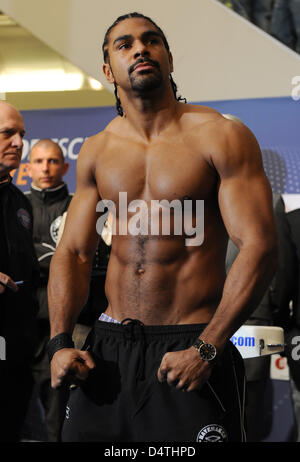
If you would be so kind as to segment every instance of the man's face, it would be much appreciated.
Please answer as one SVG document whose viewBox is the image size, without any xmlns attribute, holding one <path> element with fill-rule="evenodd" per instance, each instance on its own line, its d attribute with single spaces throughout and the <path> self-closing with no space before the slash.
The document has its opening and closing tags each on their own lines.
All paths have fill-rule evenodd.
<svg viewBox="0 0 300 462">
<path fill-rule="evenodd" d="M 161 36 L 158 30 L 152 23 L 145 19 L 141 18 L 129 18 L 121 22 L 110 31 L 108 46 L 109 63 L 103 65 L 103 69 L 107 79 L 111 83 L 115 83 L 124 88 L 139 92 L 145 92 L 153 90 L 161 86 L 164 79 L 168 79 L 170 74 L 173 70 L 171 53 L 168 52 Z"/>
<path fill-rule="evenodd" d="M 22 157 L 23 139 L 25 133 L 23 119 L 20 113 L 14 108 L 3 102 L 1 102 L 0 107 L 0 176 L 5 176 L 12 170 L 18 168 Z"/>
<path fill-rule="evenodd" d="M 38 146 L 34 146 L 30 155 L 30 162 L 27 167 L 29 175 L 32 179 L 32 184 L 41 189 L 55 188 L 63 183 L 63 177 L 67 171 L 69 165 L 65 163 L 55 145 L 42 145 Z"/>
</svg>

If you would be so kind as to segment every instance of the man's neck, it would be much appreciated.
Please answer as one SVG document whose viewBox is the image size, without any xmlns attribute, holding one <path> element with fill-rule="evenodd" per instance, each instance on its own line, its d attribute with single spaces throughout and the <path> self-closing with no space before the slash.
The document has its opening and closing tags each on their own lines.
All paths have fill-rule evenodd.
<svg viewBox="0 0 300 462">
<path fill-rule="evenodd" d="M 123 116 L 133 129 L 140 136 L 145 140 L 148 141 L 156 137 L 169 126 L 174 119 L 177 112 L 178 104 L 171 89 L 170 91 L 166 91 L 162 94 L 158 92 L 156 94 L 146 95 L 141 95 L 130 93 L 129 95 L 121 92 L 120 98 L 124 113 Z"/>
<path fill-rule="evenodd" d="M 55 186 L 50 188 L 41 188 L 41 187 L 37 185 L 32 182 L 32 183 L 31 187 L 36 190 L 42 192 L 42 191 L 49 192 L 54 192 L 61 189 L 65 184 L 66 183 L 62 181 L 62 182 Z"/>
</svg>

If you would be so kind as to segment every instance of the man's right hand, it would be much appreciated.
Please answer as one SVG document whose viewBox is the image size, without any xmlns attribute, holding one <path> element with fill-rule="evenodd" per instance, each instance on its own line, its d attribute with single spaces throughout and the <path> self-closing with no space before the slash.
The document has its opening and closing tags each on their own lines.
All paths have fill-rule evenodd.
<svg viewBox="0 0 300 462">
<path fill-rule="evenodd" d="M 95 367 L 95 363 L 88 351 L 84 351 L 72 348 L 64 348 L 57 351 L 53 356 L 51 363 L 51 384 L 52 388 L 57 388 L 61 386 L 63 382 L 74 383 L 79 383 L 87 378 L 90 371 Z"/>
<path fill-rule="evenodd" d="M 7 287 L 15 292 L 17 292 L 19 289 L 18 285 L 16 285 L 14 281 L 7 275 L 3 273 L 0 272 L 0 294 L 1 294 L 6 290 L 6 286 Z"/>
</svg>

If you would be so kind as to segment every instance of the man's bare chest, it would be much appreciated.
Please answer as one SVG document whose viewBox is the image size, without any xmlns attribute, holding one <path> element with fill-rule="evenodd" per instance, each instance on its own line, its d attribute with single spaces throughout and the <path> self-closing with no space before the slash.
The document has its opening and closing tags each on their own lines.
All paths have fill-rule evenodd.
<svg viewBox="0 0 300 462">
<path fill-rule="evenodd" d="M 138 199 L 149 200 L 165 200 L 181 199 L 187 196 L 193 199 L 208 199 L 216 189 L 217 177 L 214 170 L 200 150 L 194 150 L 181 143 L 173 143 L 165 142 L 146 148 L 134 145 L 120 146 L 100 156 L 96 171 L 96 177 L 99 193 L 102 199 L 109 199 L 117 203 L 120 192 L 126 192 L 130 201 Z"/>
</svg>

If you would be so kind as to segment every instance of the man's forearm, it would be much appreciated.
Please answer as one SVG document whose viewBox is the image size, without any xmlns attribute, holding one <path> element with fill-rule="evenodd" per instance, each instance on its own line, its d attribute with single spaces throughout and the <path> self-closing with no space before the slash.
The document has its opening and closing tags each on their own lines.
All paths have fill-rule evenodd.
<svg viewBox="0 0 300 462">
<path fill-rule="evenodd" d="M 90 263 L 81 261 L 78 256 L 64 249 L 58 249 L 53 257 L 51 261 L 48 288 L 48 297 L 49 313 L 51 332 L 51 338 L 62 332 L 72 333 L 76 322 L 81 310 L 85 303 L 88 295 L 91 267 Z"/>
<path fill-rule="evenodd" d="M 277 247 L 275 245 L 266 250 L 259 250 L 257 246 L 250 246 L 241 250 L 233 264 L 227 276 L 224 286 L 222 298 L 218 307 L 214 315 L 200 337 L 216 345 L 217 349 L 222 350 L 225 344 L 238 329 L 249 317 L 256 308 L 267 290 L 276 269 L 277 261 Z"/>
</svg>

